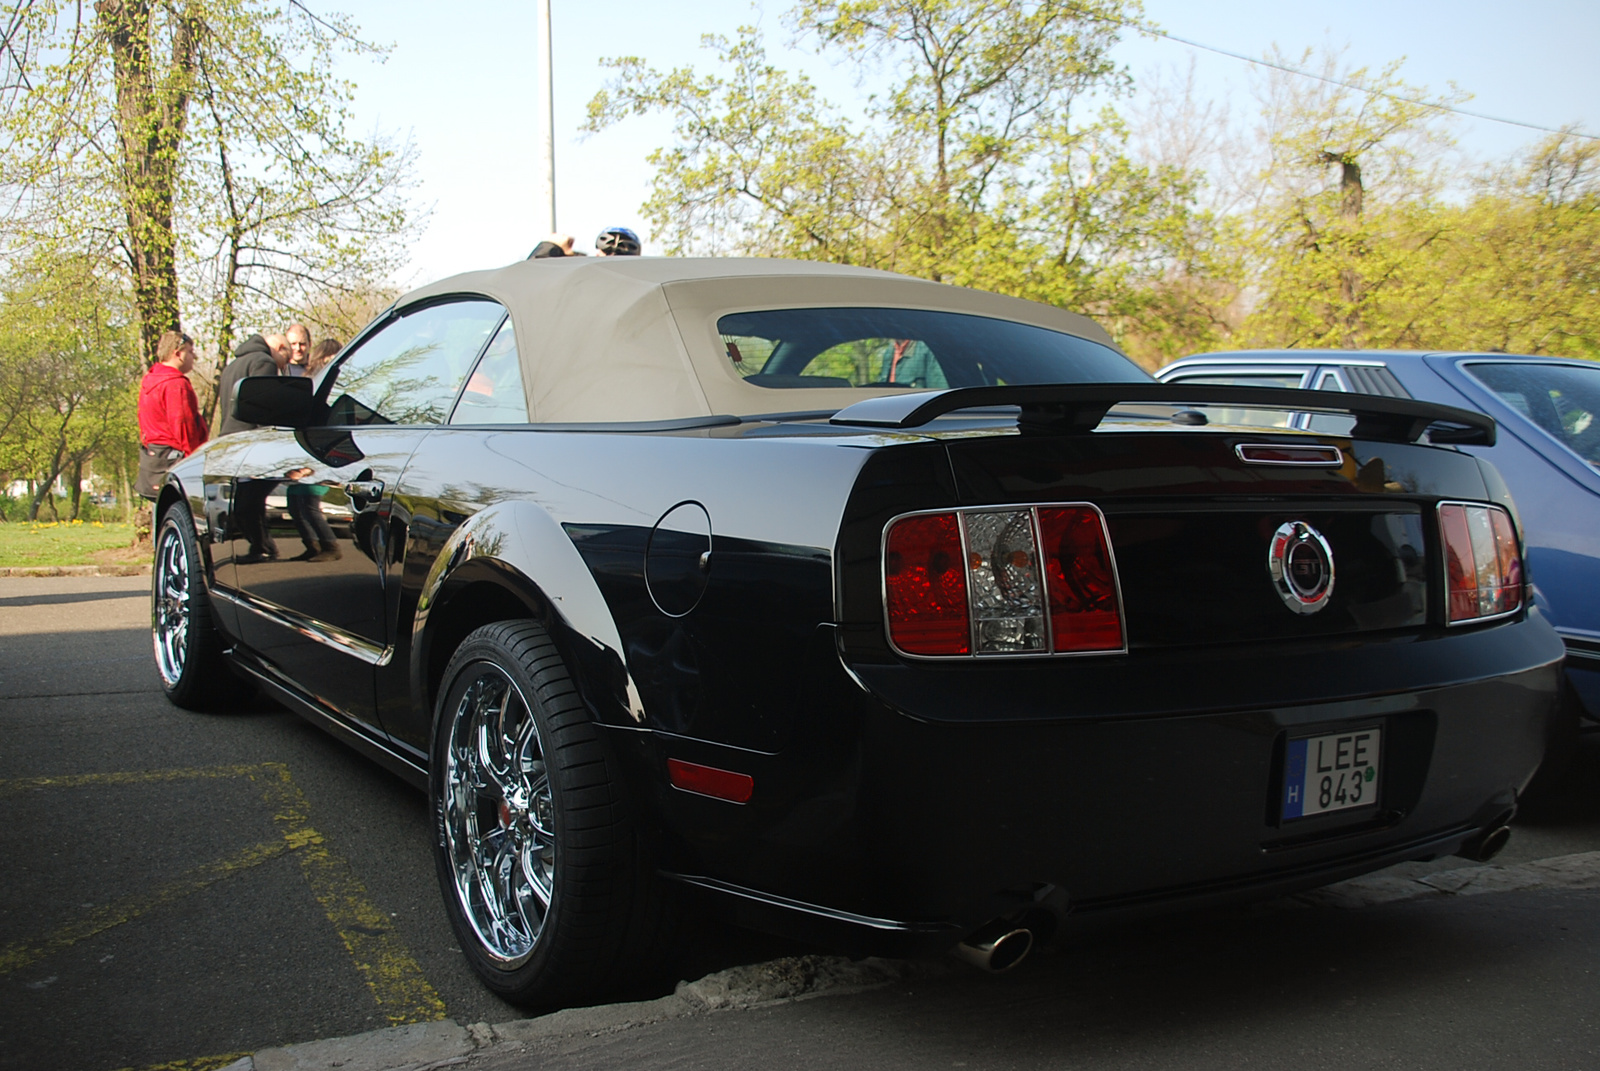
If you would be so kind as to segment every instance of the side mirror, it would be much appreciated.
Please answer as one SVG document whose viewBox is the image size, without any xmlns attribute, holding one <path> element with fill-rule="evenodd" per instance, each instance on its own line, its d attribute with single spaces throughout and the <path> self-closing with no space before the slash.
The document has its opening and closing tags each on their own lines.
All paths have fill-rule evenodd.
<svg viewBox="0 0 1600 1071">
<path fill-rule="evenodd" d="M 242 378 L 236 385 L 231 403 L 234 418 L 247 423 L 268 426 L 299 428 L 312 424 L 315 411 L 314 384 L 311 379 L 300 377 L 263 376 Z"/>
</svg>

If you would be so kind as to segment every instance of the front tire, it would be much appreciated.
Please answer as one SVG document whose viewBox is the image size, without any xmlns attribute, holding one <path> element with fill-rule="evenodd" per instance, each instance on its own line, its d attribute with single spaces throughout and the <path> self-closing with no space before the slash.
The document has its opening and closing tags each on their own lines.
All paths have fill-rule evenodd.
<svg viewBox="0 0 1600 1071">
<path fill-rule="evenodd" d="M 510 1001 L 529 1006 L 567 1005 L 626 984 L 664 930 L 658 881 L 644 860 L 614 757 L 579 698 L 554 644 L 539 622 L 523 620 L 486 625 L 466 637 L 446 668 L 436 719 L 430 767 L 430 799 L 435 826 L 435 863 L 447 913 L 469 963 L 491 990 Z"/>
<path fill-rule="evenodd" d="M 214 621 L 204 582 L 197 541 L 189 512 L 182 503 L 174 503 L 164 512 L 155 539 L 155 553 L 152 574 L 152 637 L 157 668 L 165 695 L 175 704 L 189 710 L 214 710 L 231 691 L 237 691 L 237 682 L 223 657 L 224 641 Z"/>
</svg>

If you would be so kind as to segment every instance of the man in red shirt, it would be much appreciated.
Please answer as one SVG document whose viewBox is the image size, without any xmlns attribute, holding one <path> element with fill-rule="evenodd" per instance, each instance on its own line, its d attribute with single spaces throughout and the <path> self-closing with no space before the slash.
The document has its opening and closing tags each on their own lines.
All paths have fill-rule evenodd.
<svg viewBox="0 0 1600 1071">
<path fill-rule="evenodd" d="M 200 414 L 196 395 L 187 376 L 194 366 L 195 356 L 192 339 L 179 331 L 167 330 L 158 341 L 156 361 L 141 381 L 138 409 L 138 420 L 142 447 L 137 489 L 143 497 L 154 499 L 167 470 L 178 460 L 197 449 L 208 438 L 208 427 Z"/>
</svg>

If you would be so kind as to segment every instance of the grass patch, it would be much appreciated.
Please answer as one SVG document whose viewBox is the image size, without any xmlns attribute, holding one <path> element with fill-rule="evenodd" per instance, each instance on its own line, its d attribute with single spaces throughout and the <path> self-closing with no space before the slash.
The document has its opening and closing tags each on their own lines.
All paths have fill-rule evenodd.
<svg viewBox="0 0 1600 1071">
<path fill-rule="evenodd" d="M 134 539 L 134 525 L 127 523 L 78 522 L 34 523 L 20 522 L 0 523 L 0 567 L 55 566 L 100 564 L 106 560 L 106 552 L 132 547 Z"/>
</svg>

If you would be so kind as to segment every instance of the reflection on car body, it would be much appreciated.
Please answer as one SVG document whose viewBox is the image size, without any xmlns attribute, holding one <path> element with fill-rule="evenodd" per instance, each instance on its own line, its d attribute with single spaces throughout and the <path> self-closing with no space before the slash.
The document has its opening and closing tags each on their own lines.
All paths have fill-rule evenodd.
<svg viewBox="0 0 1600 1071">
<path fill-rule="evenodd" d="M 286 426 L 234 435 L 175 466 L 160 500 L 153 635 L 164 686 L 175 702 L 198 707 L 226 698 L 227 665 L 430 792 L 440 889 L 463 950 L 486 984 L 513 1000 L 549 1006 L 617 990 L 663 946 L 685 896 L 715 901 L 733 921 L 846 950 L 906 955 L 965 946 L 992 968 L 1012 962 L 1065 918 L 1303 889 L 1407 859 L 1493 850 L 1538 759 L 1563 654 L 1558 638 L 1524 599 L 1511 503 L 1492 467 L 1460 449 L 1417 443 L 1422 432 L 1490 442 L 1492 420 L 1415 400 L 1344 396 L 1345 435 L 1208 423 L 1173 400 L 1290 413 L 1306 408 L 1306 392 L 1208 388 L 1178 400 L 1124 358 L 1091 320 L 1048 307 L 862 269 L 777 260 L 534 261 L 444 280 L 406 296 L 360 335 L 317 381 L 245 380 L 235 405 Z M 339 525 L 337 561 L 255 556 L 226 505 L 264 482 L 270 503 L 306 468 Z"/>
</svg>

